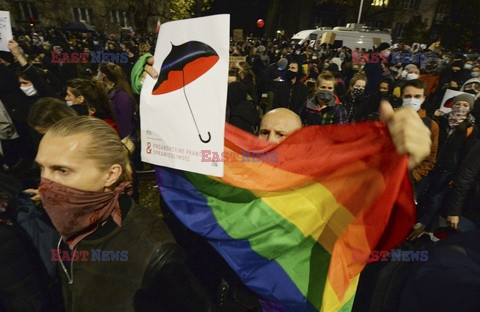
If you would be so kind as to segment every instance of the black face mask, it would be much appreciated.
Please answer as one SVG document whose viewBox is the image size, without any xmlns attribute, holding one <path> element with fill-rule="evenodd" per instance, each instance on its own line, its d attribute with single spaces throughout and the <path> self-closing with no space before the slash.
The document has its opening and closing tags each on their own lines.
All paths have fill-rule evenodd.
<svg viewBox="0 0 480 312">
<path fill-rule="evenodd" d="M 471 90 L 464 90 L 464 92 L 469 93 L 473 95 L 476 95 L 478 93 L 473 89 L 469 89 Z"/>
<path fill-rule="evenodd" d="M 354 97 L 358 97 L 363 95 L 365 90 L 364 88 L 354 88 L 353 91 L 353 95 Z"/>
<path fill-rule="evenodd" d="M 294 78 L 296 78 L 298 73 L 296 72 L 295 72 L 288 70 L 286 73 L 286 79 L 290 80 Z"/>
<path fill-rule="evenodd" d="M 315 86 L 315 82 L 309 81 L 308 80 L 307 85 L 306 83 L 308 89 L 310 90 L 314 88 Z"/>
</svg>

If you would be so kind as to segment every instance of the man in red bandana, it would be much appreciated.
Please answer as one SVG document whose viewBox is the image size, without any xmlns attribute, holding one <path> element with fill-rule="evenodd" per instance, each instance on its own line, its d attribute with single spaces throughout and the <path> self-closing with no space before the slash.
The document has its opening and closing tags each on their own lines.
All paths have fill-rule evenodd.
<svg viewBox="0 0 480 312">
<path fill-rule="evenodd" d="M 137 206 L 129 196 L 131 189 L 131 170 L 128 158 L 129 150 L 110 126 L 102 120 L 86 116 L 78 116 L 64 119 L 49 129 L 41 141 L 36 160 L 41 169 L 41 180 L 39 191 L 43 205 L 60 235 L 57 249 L 52 251 L 52 261 L 58 261 L 62 279 L 62 290 L 67 311 L 210 311 L 209 302 L 186 266 L 183 250 L 178 246 L 167 227 L 161 219 L 146 209 Z"/>
</svg>

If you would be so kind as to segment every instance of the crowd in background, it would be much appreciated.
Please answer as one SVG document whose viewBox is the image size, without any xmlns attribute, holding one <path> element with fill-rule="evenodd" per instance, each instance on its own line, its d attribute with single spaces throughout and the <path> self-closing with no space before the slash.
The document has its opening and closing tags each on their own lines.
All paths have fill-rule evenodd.
<svg viewBox="0 0 480 312">
<path fill-rule="evenodd" d="M 439 47 L 414 51 L 409 46 L 384 43 L 369 50 L 354 49 L 324 45 L 315 50 L 307 41 L 303 46 L 279 39 L 257 38 L 237 42 L 231 41 L 230 56 L 243 58 L 239 61 L 230 62 L 226 121 L 253 134 L 258 135 L 262 115 L 274 108 L 287 108 L 300 116 L 303 125 L 328 125 L 377 120 L 380 102 L 386 99 L 396 108 L 408 106 L 416 110 L 432 133 L 431 156 L 411 171 L 419 214 L 410 238 L 415 240 L 426 231 L 435 231 L 442 227 L 465 231 L 476 229 L 480 226 L 480 150 L 479 131 L 476 120 L 480 120 L 480 57 L 471 51 L 447 51 Z M 39 181 L 39 171 L 33 164 L 42 135 L 60 119 L 80 115 L 97 117 L 108 123 L 126 144 L 139 145 L 139 95 L 133 92 L 131 76 L 134 65 L 141 56 L 154 52 L 155 36 L 129 33 L 108 36 L 91 33 L 64 32 L 56 28 L 24 34 L 18 33 L 9 45 L 10 52 L 0 52 L 0 96 L 2 115 L 0 134 L 2 172 L 13 176 L 22 183 L 23 188 L 37 189 Z M 86 62 L 72 62 L 71 55 L 75 53 L 90 53 L 97 51 L 108 53 L 126 53 L 126 62 L 93 63 L 91 58 Z M 451 113 L 440 110 L 445 93 L 449 89 L 466 93 L 451 98 Z M 137 152 L 132 155 L 132 170 L 135 182 L 136 171 L 144 169 Z M 384 56 L 377 62 L 371 62 L 374 54 Z M 58 62 L 52 60 L 55 53 L 63 55 Z M 397 58 L 398 53 L 409 53 L 408 58 Z"/>
</svg>

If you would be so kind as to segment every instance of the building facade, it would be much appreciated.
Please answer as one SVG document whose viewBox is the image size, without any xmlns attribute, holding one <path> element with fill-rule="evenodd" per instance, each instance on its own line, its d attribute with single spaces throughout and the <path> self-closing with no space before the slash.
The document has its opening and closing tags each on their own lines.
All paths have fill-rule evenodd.
<svg viewBox="0 0 480 312">
<path fill-rule="evenodd" d="M 149 31 L 153 31 L 160 16 L 168 15 L 168 9 L 162 1 L 111 0 L 44 0 L 40 1 L 24 0 L 0 0 L 0 10 L 11 11 L 12 26 L 14 29 L 27 30 L 32 27 L 36 28 L 51 27 L 61 27 L 72 21 L 82 22 L 94 26 L 97 31 L 104 32 L 115 32 L 137 28 L 147 26 L 144 30 Z"/>
</svg>

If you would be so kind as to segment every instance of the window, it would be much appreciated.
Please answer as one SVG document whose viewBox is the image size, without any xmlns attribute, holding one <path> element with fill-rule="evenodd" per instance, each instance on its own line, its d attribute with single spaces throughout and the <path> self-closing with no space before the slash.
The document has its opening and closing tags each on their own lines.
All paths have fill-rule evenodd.
<svg viewBox="0 0 480 312">
<path fill-rule="evenodd" d="M 397 23 L 395 27 L 394 36 L 396 38 L 402 38 L 404 33 L 405 25 L 404 23 Z"/>
<path fill-rule="evenodd" d="M 403 7 L 406 9 L 418 9 L 419 4 L 419 0 L 404 0 L 403 3 Z"/>
<path fill-rule="evenodd" d="M 388 4 L 389 0 L 373 0 L 371 6 L 388 6 Z"/>
<path fill-rule="evenodd" d="M 128 21 L 127 12 L 123 11 L 110 11 L 110 22 L 113 24 L 119 25 L 123 28 L 126 28 L 130 26 L 129 22 Z"/>
<path fill-rule="evenodd" d="M 20 21 L 21 20 L 27 21 L 32 17 L 36 20 L 38 20 L 38 15 L 36 7 L 34 3 L 28 2 L 17 2 L 17 7 L 19 14 Z"/>
<path fill-rule="evenodd" d="M 93 12 L 91 8 L 73 8 L 74 20 L 78 22 L 84 22 L 88 24 L 92 24 L 93 20 Z"/>
</svg>

